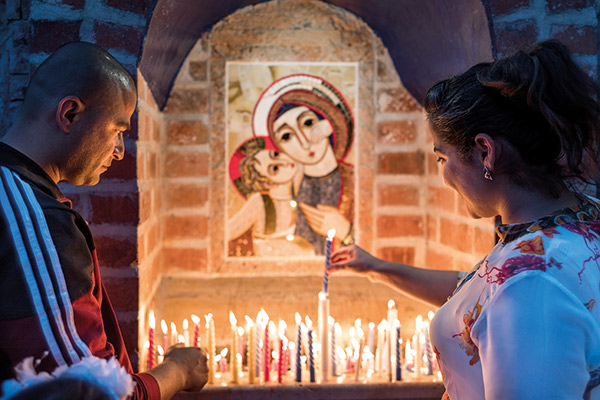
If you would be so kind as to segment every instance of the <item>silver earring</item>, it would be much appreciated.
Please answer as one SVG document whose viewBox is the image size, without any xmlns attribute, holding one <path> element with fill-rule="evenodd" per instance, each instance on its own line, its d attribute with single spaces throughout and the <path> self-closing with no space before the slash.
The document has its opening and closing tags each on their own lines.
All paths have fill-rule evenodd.
<svg viewBox="0 0 600 400">
<path fill-rule="evenodd" d="M 493 178 L 490 171 L 487 166 L 484 166 L 484 179 L 492 181 L 493 179 Z"/>
</svg>

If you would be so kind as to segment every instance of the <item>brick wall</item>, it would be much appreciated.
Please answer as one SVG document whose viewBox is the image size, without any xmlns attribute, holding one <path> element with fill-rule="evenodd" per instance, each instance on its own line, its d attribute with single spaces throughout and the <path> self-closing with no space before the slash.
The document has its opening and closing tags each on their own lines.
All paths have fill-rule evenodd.
<svg viewBox="0 0 600 400">
<path fill-rule="evenodd" d="M 92 227 L 98 247 L 102 271 L 135 364 L 137 342 L 143 343 L 147 310 L 153 308 L 174 320 L 181 319 L 188 310 L 199 308 L 198 313 L 214 312 L 220 307 L 253 314 L 256 307 L 239 298 L 237 290 L 261 281 L 260 275 L 268 275 L 282 296 L 266 289 L 273 296 L 260 302 L 271 304 L 300 304 L 298 311 L 309 314 L 313 306 L 303 292 L 317 292 L 322 265 L 226 263 L 223 259 L 223 215 L 225 171 L 224 146 L 224 68 L 226 60 L 295 61 L 318 61 L 358 61 L 360 78 L 359 153 L 360 201 L 358 211 L 361 245 L 385 258 L 443 269 L 467 268 L 493 245 L 493 220 L 470 220 L 458 196 L 443 185 L 431 148 L 422 110 L 401 85 L 411 77 L 398 77 L 383 44 L 361 20 L 342 10 L 319 1 L 297 0 L 266 3 L 242 9 L 220 22 L 198 42 L 183 65 L 164 112 L 158 110 L 143 78 L 139 77 L 139 114 L 134 117 L 134 128 L 126 137 L 126 157 L 103 176 L 100 184 L 92 188 L 63 187 Z M 122 1 L 48 0 L 8 0 L 0 4 L 0 36 L 10 38 L 0 43 L 0 131 L 6 130 L 22 98 L 30 73 L 57 46 L 68 40 L 87 40 L 104 46 L 135 75 L 142 42 L 150 14 L 151 0 Z M 591 0 L 482 0 L 488 13 L 495 51 L 499 56 L 546 38 L 555 37 L 569 44 L 577 59 L 592 75 L 598 76 L 598 5 Z M 332 314 L 345 313 L 341 303 L 352 297 L 357 303 L 353 315 L 380 318 L 378 300 L 395 294 L 372 284 L 342 276 L 332 278 L 332 290 L 340 297 L 332 303 Z M 404 301 L 404 313 L 422 312 L 413 302 Z M 296 277 L 299 268 L 309 279 Z"/>
</svg>

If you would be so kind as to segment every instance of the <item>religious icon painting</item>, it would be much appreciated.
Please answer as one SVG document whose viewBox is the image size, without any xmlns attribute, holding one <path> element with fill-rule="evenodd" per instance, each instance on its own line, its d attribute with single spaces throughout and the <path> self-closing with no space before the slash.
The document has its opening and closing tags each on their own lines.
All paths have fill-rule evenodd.
<svg viewBox="0 0 600 400">
<path fill-rule="evenodd" d="M 356 111 L 358 107 L 358 67 L 356 63 L 258 63 L 228 62 L 226 78 L 227 97 L 226 118 L 226 154 L 229 164 L 226 194 L 226 249 L 229 258 L 244 257 L 277 258 L 313 258 L 324 255 L 326 236 L 335 229 L 336 241 L 352 240 L 355 224 L 355 177 Z"/>
</svg>

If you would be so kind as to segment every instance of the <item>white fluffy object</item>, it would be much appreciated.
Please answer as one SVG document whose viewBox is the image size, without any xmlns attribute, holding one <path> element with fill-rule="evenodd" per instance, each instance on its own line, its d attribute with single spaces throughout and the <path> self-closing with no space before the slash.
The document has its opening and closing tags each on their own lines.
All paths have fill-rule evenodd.
<svg viewBox="0 0 600 400">
<path fill-rule="evenodd" d="M 50 374 L 46 372 L 36 372 L 35 367 L 39 362 L 35 362 L 34 358 L 30 357 L 25 359 L 15 367 L 16 378 L 4 382 L 2 386 L 3 391 L 3 395 L 0 400 L 4 400 L 9 398 L 20 391 L 42 382 L 48 381 L 55 378 L 77 378 L 86 380 L 102 388 L 112 397 L 116 400 L 125 399 L 133 393 L 134 383 L 132 378 L 118 362 L 114 357 L 107 360 L 92 356 L 83 358 L 79 363 L 68 366 L 61 366 L 57 368 Z"/>
</svg>

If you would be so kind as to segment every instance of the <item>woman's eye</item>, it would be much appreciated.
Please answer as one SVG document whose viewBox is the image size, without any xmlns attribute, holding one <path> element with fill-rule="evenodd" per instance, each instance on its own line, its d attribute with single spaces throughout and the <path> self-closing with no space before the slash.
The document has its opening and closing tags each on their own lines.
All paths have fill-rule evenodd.
<svg viewBox="0 0 600 400">
<path fill-rule="evenodd" d="M 269 171 L 271 175 L 275 175 L 277 174 L 279 170 L 279 166 L 275 164 L 276 165 L 270 165 L 269 170 Z"/>
<path fill-rule="evenodd" d="M 314 125 L 314 120 L 311 118 L 305 119 L 303 123 L 305 127 L 310 127 Z"/>
<path fill-rule="evenodd" d="M 271 153 L 271 158 L 274 159 L 275 159 L 279 157 L 279 152 L 273 151 Z"/>
<path fill-rule="evenodd" d="M 438 163 L 444 163 L 446 160 L 444 158 L 440 157 L 438 157 L 437 160 Z"/>
<path fill-rule="evenodd" d="M 281 141 L 286 142 L 290 140 L 291 138 L 291 134 L 288 132 L 286 132 L 282 134 L 280 138 Z"/>
</svg>

